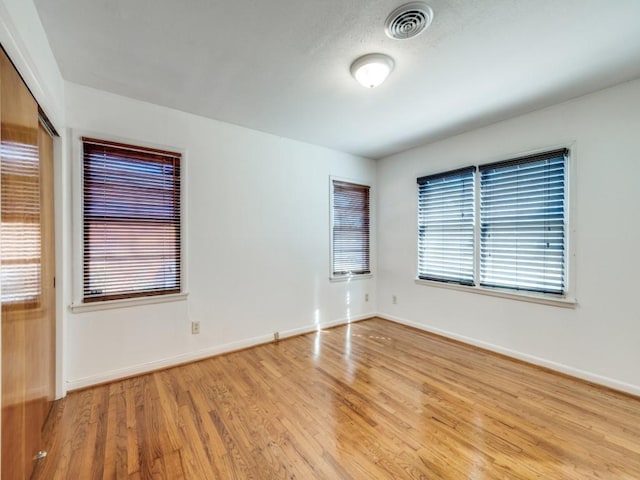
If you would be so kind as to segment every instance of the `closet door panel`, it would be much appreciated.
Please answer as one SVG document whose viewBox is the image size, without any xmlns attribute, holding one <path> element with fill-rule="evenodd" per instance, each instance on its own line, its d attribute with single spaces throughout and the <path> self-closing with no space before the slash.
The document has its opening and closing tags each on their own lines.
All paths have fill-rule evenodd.
<svg viewBox="0 0 640 480">
<path fill-rule="evenodd" d="M 0 263 L 0 285 L 2 338 L 2 480 L 22 480 L 30 477 L 34 459 L 41 445 L 41 432 L 49 390 L 48 356 L 50 333 L 46 327 L 47 294 L 44 290 L 43 246 L 42 183 L 39 153 L 38 106 L 5 53 L 0 51 L 0 176 L 1 186 Z"/>
</svg>

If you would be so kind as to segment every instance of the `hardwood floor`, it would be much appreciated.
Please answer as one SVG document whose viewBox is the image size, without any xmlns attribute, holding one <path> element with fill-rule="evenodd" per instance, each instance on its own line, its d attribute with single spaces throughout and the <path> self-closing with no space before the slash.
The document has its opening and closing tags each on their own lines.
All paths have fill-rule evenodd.
<svg viewBox="0 0 640 480">
<path fill-rule="evenodd" d="M 379 319 L 375 319 L 314 333 L 74 393 L 56 404 L 44 432 L 49 455 L 36 468 L 34 479 L 285 479 L 534 479 L 640 479 L 640 400 Z"/>
</svg>

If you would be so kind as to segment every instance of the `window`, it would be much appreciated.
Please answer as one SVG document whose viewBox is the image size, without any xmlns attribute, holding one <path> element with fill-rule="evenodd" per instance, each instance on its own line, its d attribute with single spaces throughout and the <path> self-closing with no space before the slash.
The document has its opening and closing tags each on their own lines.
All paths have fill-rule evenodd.
<svg viewBox="0 0 640 480">
<path fill-rule="evenodd" d="M 566 233 L 567 229 L 566 182 L 568 149 L 561 149 L 525 157 L 418 178 L 418 278 L 466 285 L 562 295 L 566 294 Z M 479 212 L 479 225 L 474 220 L 476 208 Z"/>
<path fill-rule="evenodd" d="M 337 180 L 332 180 L 332 276 L 342 276 L 370 274 L 370 203 L 369 196 L 371 187 Z"/>
<path fill-rule="evenodd" d="M 418 178 L 419 203 L 418 222 L 418 275 L 420 279 L 450 282 L 468 285 L 474 284 L 474 167 L 464 169 Z"/>
<path fill-rule="evenodd" d="M 565 291 L 565 167 L 567 150 L 560 150 L 510 161 L 481 166 L 480 241 L 480 285 L 559 294 Z"/>
<path fill-rule="evenodd" d="M 177 293 L 181 290 L 181 190 L 180 154 L 104 141 L 83 137 L 83 301 L 88 302 Z"/>
</svg>

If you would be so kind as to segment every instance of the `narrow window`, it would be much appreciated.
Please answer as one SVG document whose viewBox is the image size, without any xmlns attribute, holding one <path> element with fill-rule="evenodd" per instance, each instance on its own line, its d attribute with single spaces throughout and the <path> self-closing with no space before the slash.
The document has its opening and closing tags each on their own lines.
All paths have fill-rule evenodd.
<svg viewBox="0 0 640 480">
<path fill-rule="evenodd" d="M 565 181 L 567 150 L 563 149 L 513 160 L 480 166 L 481 199 L 480 212 L 481 229 L 480 250 L 480 285 L 556 294 L 565 294 L 565 247 L 566 226 Z"/>
<path fill-rule="evenodd" d="M 83 138 L 83 301 L 88 302 L 174 293 L 181 292 L 181 257 L 180 154 L 87 138 Z"/>
<path fill-rule="evenodd" d="M 370 274 L 370 186 L 362 185 L 336 180 L 332 180 L 332 276 L 340 276 L 366 274 Z"/>
<path fill-rule="evenodd" d="M 422 279 L 470 285 L 474 285 L 474 166 L 462 169 L 418 178 L 418 277 Z"/>
</svg>

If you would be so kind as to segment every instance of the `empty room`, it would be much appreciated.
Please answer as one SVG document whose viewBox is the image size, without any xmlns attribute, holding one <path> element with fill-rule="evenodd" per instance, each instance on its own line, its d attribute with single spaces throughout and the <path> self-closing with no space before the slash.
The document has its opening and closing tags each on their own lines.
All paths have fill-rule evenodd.
<svg viewBox="0 0 640 480">
<path fill-rule="evenodd" d="M 634 283 L 640 267 L 640 0 L 322 0 L 0 0 L 0 114 L 1 480 L 151 479 L 184 480 L 239 479 L 640 480 L 640 315 Z"/>
</svg>

